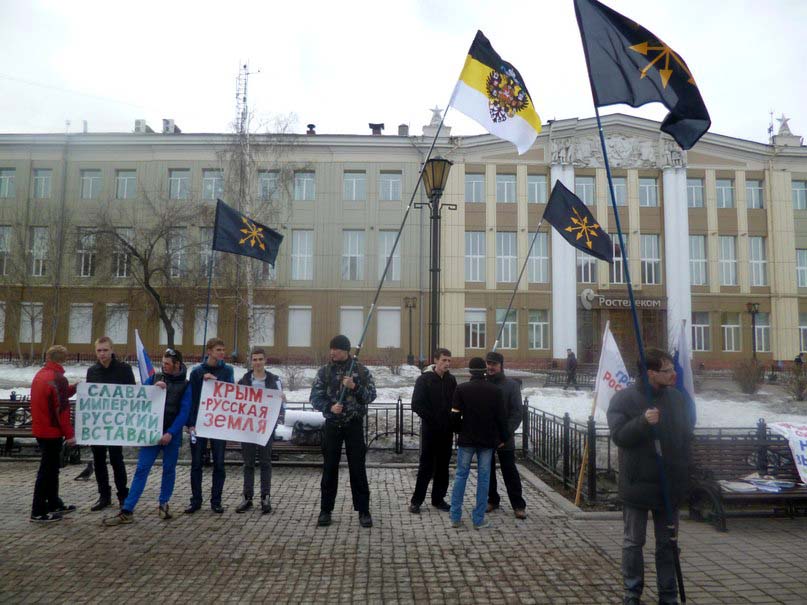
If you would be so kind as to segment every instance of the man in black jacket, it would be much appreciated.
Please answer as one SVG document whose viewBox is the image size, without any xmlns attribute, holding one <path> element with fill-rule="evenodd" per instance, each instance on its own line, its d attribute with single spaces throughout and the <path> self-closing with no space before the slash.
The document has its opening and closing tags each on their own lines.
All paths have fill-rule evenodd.
<svg viewBox="0 0 807 605">
<path fill-rule="evenodd" d="M 487 379 L 501 390 L 507 415 L 508 430 L 510 437 L 502 447 L 497 449 L 499 461 L 509 500 L 517 519 L 526 519 L 526 503 L 523 497 L 523 490 L 519 472 L 516 466 L 515 451 L 515 432 L 521 424 L 523 416 L 523 405 L 521 395 L 520 385 L 516 380 L 506 377 L 503 370 L 504 358 L 500 353 L 491 350 L 486 357 Z M 492 459 L 487 511 L 491 512 L 500 506 L 500 496 L 497 490 L 496 465 L 496 456 Z"/>
<path fill-rule="evenodd" d="M 91 449 L 93 454 L 95 475 L 98 486 L 99 497 L 96 503 L 91 507 L 91 511 L 99 511 L 111 505 L 111 490 L 106 460 L 108 450 L 110 463 L 113 469 L 114 480 L 116 487 L 118 500 L 121 507 L 128 494 L 127 473 L 123 458 L 122 446 L 92 445 Z M 95 341 L 95 351 L 98 361 L 86 371 L 86 382 L 90 383 L 111 384 L 136 384 L 133 371 L 130 365 L 117 359 L 114 353 L 112 340 L 107 336 L 102 336 Z"/>
<path fill-rule="evenodd" d="M 564 387 L 564 391 L 572 385 L 577 389 L 576 375 L 578 363 L 574 352 L 570 348 L 567 349 L 566 372 L 566 383 Z"/>
<path fill-rule="evenodd" d="M 648 349 L 645 354 L 647 366 L 646 383 L 642 380 L 615 394 L 609 405 L 607 419 L 612 439 L 618 447 L 619 461 L 619 495 L 623 503 L 624 538 L 622 554 L 622 568 L 625 604 L 639 604 L 644 585 L 643 547 L 645 542 L 648 510 L 652 511 L 656 546 L 657 587 L 660 603 L 678 603 L 672 534 L 668 527 L 656 452 L 656 441 L 660 442 L 661 454 L 676 531 L 678 520 L 678 506 L 686 497 L 690 458 L 691 426 L 686 403 L 681 393 L 674 388 L 676 377 L 672 358 L 667 352 L 657 349 Z"/>
<path fill-rule="evenodd" d="M 431 501 L 433 506 L 443 511 L 450 511 L 450 505 L 445 501 L 449 480 L 449 468 L 453 444 L 453 434 L 450 424 L 450 412 L 457 381 L 450 372 L 451 352 L 444 348 L 438 348 L 434 355 L 434 364 L 426 368 L 416 382 L 412 397 L 412 409 L 421 419 L 421 449 L 415 490 L 408 511 L 417 515 L 424 501 L 429 482 L 432 481 Z"/>
</svg>

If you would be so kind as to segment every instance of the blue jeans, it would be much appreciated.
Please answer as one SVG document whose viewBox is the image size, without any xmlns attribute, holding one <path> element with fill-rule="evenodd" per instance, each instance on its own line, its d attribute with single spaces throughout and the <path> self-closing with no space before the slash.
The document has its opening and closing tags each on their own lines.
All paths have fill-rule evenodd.
<svg viewBox="0 0 807 605">
<path fill-rule="evenodd" d="M 133 512 L 146 485 L 148 477 L 158 455 L 162 450 L 163 456 L 161 490 L 160 488 L 159 504 L 164 505 L 170 501 L 174 488 L 177 462 L 182 439 L 182 434 L 173 437 L 170 443 L 164 447 L 160 445 L 141 447 L 139 452 L 137 466 L 128 494 L 123 504 L 123 510 Z"/>
<path fill-rule="evenodd" d="M 458 447 L 456 473 L 452 491 L 450 517 L 453 522 L 460 522 L 462 514 L 462 508 L 467 480 L 470 473 L 470 467 L 473 456 L 477 454 L 478 474 L 476 496 L 476 504 L 472 513 L 472 520 L 474 525 L 481 525 L 484 521 L 487 503 L 493 448 L 463 447 Z"/>
<path fill-rule="evenodd" d="M 224 464 L 226 441 L 218 439 L 210 439 L 202 437 L 197 437 L 197 444 L 191 444 L 191 487 L 192 493 L 190 504 L 197 507 L 201 506 L 203 500 L 202 495 L 203 455 L 209 439 L 212 451 L 213 471 L 210 506 L 220 506 L 226 474 Z"/>
</svg>

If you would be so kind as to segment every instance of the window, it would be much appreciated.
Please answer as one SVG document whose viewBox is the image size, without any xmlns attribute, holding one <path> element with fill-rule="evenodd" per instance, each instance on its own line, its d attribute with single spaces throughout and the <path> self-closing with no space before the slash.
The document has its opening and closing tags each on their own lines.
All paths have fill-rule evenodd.
<svg viewBox="0 0 807 605">
<path fill-rule="evenodd" d="M 95 233 L 88 229 L 79 229 L 77 240 L 77 275 L 80 277 L 92 277 L 95 275 L 96 263 L 96 237 Z"/>
<path fill-rule="evenodd" d="M 763 194 L 762 181 L 758 180 L 746 180 L 746 189 L 747 207 L 750 209 L 761 209 L 764 207 Z"/>
<path fill-rule="evenodd" d="M 200 227 L 200 273 L 202 277 L 207 277 L 212 269 L 215 274 L 215 264 L 216 259 L 215 252 L 212 248 L 213 234 L 213 227 Z M 263 265 L 272 266 L 267 263 L 262 263 Z"/>
<path fill-rule="evenodd" d="M 279 191 L 280 183 L 278 171 L 258 171 L 258 193 L 260 201 L 271 201 L 279 199 Z"/>
<path fill-rule="evenodd" d="M 529 310 L 529 316 L 528 331 L 529 349 L 534 350 L 549 349 L 549 330 L 548 311 L 544 310 Z"/>
<path fill-rule="evenodd" d="M 188 199 L 190 195 L 190 169 L 173 169 L 169 171 L 169 199 Z"/>
<path fill-rule="evenodd" d="M 707 351 L 711 350 L 710 335 L 710 321 L 708 312 L 692 312 L 692 347 L 693 351 Z"/>
<path fill-rule="evenodd" d="M 794 210 L 803 210 L 807 209 L 807 181 L 792 181 L 792 201 Z"/>
<path fill-rule="evenodd" d="M 587 205 L 593 205 L 595 202 L 595 178 L 592 176 L 577 176 L 575 179 L 575 194 Z"/>
<path fill-rule="evenodd" d="M 379 241 L 378 246 L 378 279 L 382 277 L 387 262 L 393 247 L 398 231 L 382 230 L 378 232 Z M 396 248 L 385 281 L 400 281 L 400 242 Z"/>
<path fill-rule="evenodd" d="M 131 270 L 131 255 L 123 242 L 132 242 L 134 238 L 134 231 L 130 228 L 116 228 L 116 235 L 112 262 L 113 264 L 113 276 L 116 278 L 126 278 L 130 276 Z"/>
<path fill-rule="evenodd" d="M 485 282 L 485 277 L 486 244 L 485 232 L 474 232 L 465 231 L 465 282 Z"/>
<path fill-rule="evenodd" d="M 253 345 L 263 345 L 271 347 L 275 345 L 275 310 L 274 306 L 264 305 L 254 305 L 252 309 L 254 324 Z"/>
<path fill-rule="evenodd" d="M 465 333 L 465 348 L 482 349 L 486 348 L 486 309 L 480 309 L 466 308 L 464 313 Z"/>
<path fill-rule="evenodd" d="M 51 197 L 52 187 L 51 183 L 52 179 L 52 169 L 34 169 L 33 173 L 34 189 L 34 198 L 41 199 L 47 199 Z"/>
<path fill-rule="evenodd" d="M 343 230 L 342 276 L 342 280 L 355 281 L 363 280 L 364 239 L 364 231 L 358 230 Z"/>
<path fill-rule="evenodd" d="M 292 280 L 313 280 L 313 230 L 292 230 L 292 243 L 291 260 L 292 264 L 291 275 Z"/>
<path fill-rule="evenodd" d="M 209 169 L 203 171 L 202 187 L 203 199 L 208 200 L 215 200 L 223 197 L 224 184 L 223 171 L 219 169 Z"/>
<path fill-rule="evenodd" d="M 15 179 L 15 169 L 11 168 L 0 168 L 0 198 L 12 198 L 16 196 Z"/>
<path fill-rule="evenodd" d="M 496 309 L 496 326 L 497 334 L 504 321 L 504 326 L 502 330 L 500 344 L 500 349 L 518 349 L 518 334 L 517 309 L 511 309 L 505 321 L 505 314 L 508 309 Z"/>
<path fill-rule="evenodd" d="M 171 278 L 181 278 L 185 276 L 187 268 L 186 255 L 186 228 L 182 227 L 178 227 L 170 230 L 166 237 L 166 245 L 168 273 Z"/>
<path fill-rule="evenodd" d="M 708 269 L 706 247 L 706 236 L 702 235 L 689 235 L 690 286 L 703 286 L 708 284 Z"/>
<path fill-rule="evenodd" d="M 49 233 L 47 227 L 30 227 L 30 234 L 31 275 L 37 277 L 45 276 L 47 272 L 47 268 L 49 241 Z"/>
<path fill-rule="evenodd" d="M 347 201 L 362 201 L 366 200 L 366 173 L 363 171 L 357 171 L 355 172 L 345 172 L 343 178 L 344 187 L 343 190 L 343 199 Z"/>
<path fill-rule="evenodd" d="M 689 208 L 700 208 L 704 207 L 704 190 L 703 179 L 699 178 L 687 178 L 687 203 Z"/>
<path fill-rule="evenodd" d="M 797 285 L 799 288 L 803 288 L 807 287 L 807 249 L 797 249 L 796 252 Z M 801 350 L 805 350 L 803 347 Z"/>
<path fill-rule="evenodd" d="M 37 343 L 41 342 L 42 336 L 43 308 L 43 303 L 35 303 L 25 302 L 21 304 L 20 311 L 19 342 L 23 343 Z"/>
<path fill-rule="evenodd" d="M 401 344 L 401 309 L 396 307 L 379 307 L 377 314 L 377 347 L 381 349 L 386 348 L 400 348 Z"/>
<path fill-rule="evenodd" d="M 174 331 L 173 345 L 180 346 L 183 342 L 183 327 L 184 315 L 183 308 L 177 305 L 171 305 L 166 308 L 166 312 L 169 318 Z M 168 345 L 168 335 L 164 324 L 161 319 L 159 322 L 160 329 L 159 340 L 159 344 L 164 345 Z"/>
<path fill-rule="evenodd" d="M 218 333 L 218 306 L 211 304 L 207 317 L 207 328 L 205 331 L 205 319 L 206 307 L 197 306 L 194 310 L 194 331 L 193 342 L 194 346 L 202 346 L 206 344 L 207 338 Z M 253 305 L 252 309 L 254 314 L 257 307 Z"/>
<path fill-rule="evenodd" d="M 289 307 L 288 316 L 289 325 L 288 328 L 288 346 L 293 347 L 309 347 L 311 344 L 311 323 L 312 311 L 311 307 L 295 306 Z"/>
<path fill-rule="evenodd" d="M 129 312 L 128 305 L 124 304 L 106 304 L 106 317 L 105 334 L 108 335 L 115 344 L 126 344 L 128 341 L 128 318 Z"/>
<path fill-rule="evenodd" d="M 717 204 L 717 208 L 734 208 L 734 190 L 733 181 L 730 179 L 717 179 L 716 182 Z"/>
<path fill-rule="evenodd" d="M 548 233 L 544 232 L 539 232 L 530 253 L 528 267 L 528 283 L 549 283 L 549 277 Z"/>
<path fill-rule="evenodd" d="M 528 203 L 532 203 L 547 204 L 547 177 L 544 175 L 527 175 L 527 189 Z"/>
<path fill-rule="evenodd" d="M 725 286 L 733 286 L 737 285 L 737 274 L 736 245 L 734 236 L 719 236 L 720 255 L 719 259 L 720 281 L 720 285 Z"/>
<path fill-rule="evenodd" d="M 615 198 L 617 206 L 627 206 L 627 181 L 626 177 L 612 177 Z"/>
<path fill-rule="evenodd" d="M 661 283 L 661 265 L 659 239 L 659 234 L 643 234 L 641 237 L 641 258 L 642 284 L 652 285 Z"/>
<path fill-rule="evenodd" d="M 516 175 L 512 174 L 496 174 L 496 195 L 497 203 L 516 203 Z"/>
<path fill-rule="evenodd" d="M 770 337 L 770 314 L 766 312 L 760 312 L 756 314 L 755 327 L 755 341 L 756 351 L 761 352 L 770 352 L 771 348 Z"/>
<path fill-rule="evenodd" d="M 758 236 L 751 236 L 749 239 L 749 250 L 751 286 L 767 286 L 766 238 Z"/>
<path fill-rule="evenodd" d="M 8 262 L 11 252 L 11 236 L 12 234 L 10 226 L 0 225 L 0 276 L 5 276 L 8 272 Z"/>
<path fill-rule="evenodd" d="M 81 199 L 94 199 L 99 198 L 101 186 L 101 171 L 93 169 L 94 170 L 80 170 L 80 179 Z"/>
<path fill-rule="evenodd" d="M 576 250 L 577 280 L 580 283 L 597 283 L 597 266 L 595 258 L 579 250 Z"/>
<path fill-rule="evenodd" d="M 807 350 L 807 313 L 799 313 L 799 330 L 800 344 L 799 351 L 803 351 Z"/>
<path fill-rule="evenodd" d="M 136 171 L 132 170 L 118 170 L 116 173 L 116 199 L 133 199 L 136 194 Z"/>
<path fill-rule="evenodd" d="M 344 306 L 340 308 L 340 333 L 348 337 L 351 343 L 358 343 L 360 339 L 363 327 L 364 320 L 362 307 L 352 307 Z"/>
<path fill-rule="evenodd" d="M 610 266 L 610 284 L 622 284 L 626 283 L 625 260 L 625 256 L 619 243 L 618 234 L 611 234 L 611 238 L 613 250 L 613 262 Z M 628 235 L 623 235 L 626 247 L 628 244 Z"/>
<path fill-rule="evenodd" d="M 465 203 L 485 203 L 484 186 L 484 175 L 482 174 L 467 173 L 465 176 Z"/>
<path fill-rule="evenodd" d="M 402 181 L 402 176 L 400 172 L 381 172 L 379 176 L 379 199 L 382 201 L 401 201 Z"/>
<path fill-rule="evenodd" d="M 517 274 L 517 265 L 516 233 L 512 232 L 496 232 L 496 282 L 503 283 L 514 282 Z"/>
<path fill-rule="evenodd" d="M 299 201 L 312 201 L 315 199 L 316 191 L 315 173 L 310 171 L 299 171 L 294 173 L 294 200 Z"/>
<path fill-rule="evenodd" d="M 723 352 L 737 352 L 741 351 L 741 330 L 739 313 L 723 313 L 721 325 L 723 337 Z"/>
<path fill-rule="evenodd" d="M 639 178 L 639 203 L 640 207 L 658 207 L 658 195 L 657 180 L 654 178 Z"/>
</svg>

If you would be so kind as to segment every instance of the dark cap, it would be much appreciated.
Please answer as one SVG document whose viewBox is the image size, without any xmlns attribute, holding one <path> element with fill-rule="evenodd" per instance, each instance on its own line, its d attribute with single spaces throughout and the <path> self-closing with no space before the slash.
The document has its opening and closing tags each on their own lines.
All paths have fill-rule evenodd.
<svg viewBox="0 0 807 605">
<path fill-rule="evenodd" d="M 351 348 L 351 344 L 349 340 L 346 336 L 340 334 L 332 338 L 329 345 L 329 349 L 343 350 L 349 352 Z"/>
<path fill-rule="evenodd" d="M 472 357 L 469 362 L 469 370 L 474 371 L 482 371 L 486 370 L 485 361 L 480 357 Z"/>
<path fill-rule="evenodd" d="M 486 357 L 486 361 L 494 363 L 502 364 L 504 363 L 504 359 L 503 355 L 494 351 L 492 351 L 487 353 Z"/>
</svg>

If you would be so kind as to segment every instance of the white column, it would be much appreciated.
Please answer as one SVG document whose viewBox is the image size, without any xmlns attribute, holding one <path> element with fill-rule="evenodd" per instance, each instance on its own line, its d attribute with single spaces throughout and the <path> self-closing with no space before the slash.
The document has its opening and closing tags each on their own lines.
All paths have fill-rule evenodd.
<svg viewBox="0 0 807 605">
<path fill-rule="evenodd" d="M 691 321 L 691 293 L 690 280 L 688 212 L 686 192 L 686 170 L 682 167 L 665 167 L 663 171 L 664 249 L 664 258 L 666 273 L 668 344 L 676 342 L 682 320 L 686 320 L 688 326 Z"/>
<path fill-rule="evenodd" d="M 570 349 L 577 354 L 577 299 L 576 276 L 576 258 L 575 249 L 560 236 L 554 227 L 551 231 L 552 293 L 552 356 L 556 359 L 566 358 L 566 349 Z M 569 190 L 574 191 L 574 166 L 568 165 L 552 164 L 551 169 L 551 181 L 553 186 L 556 181 L 561 181 Z"/>
</svg>

